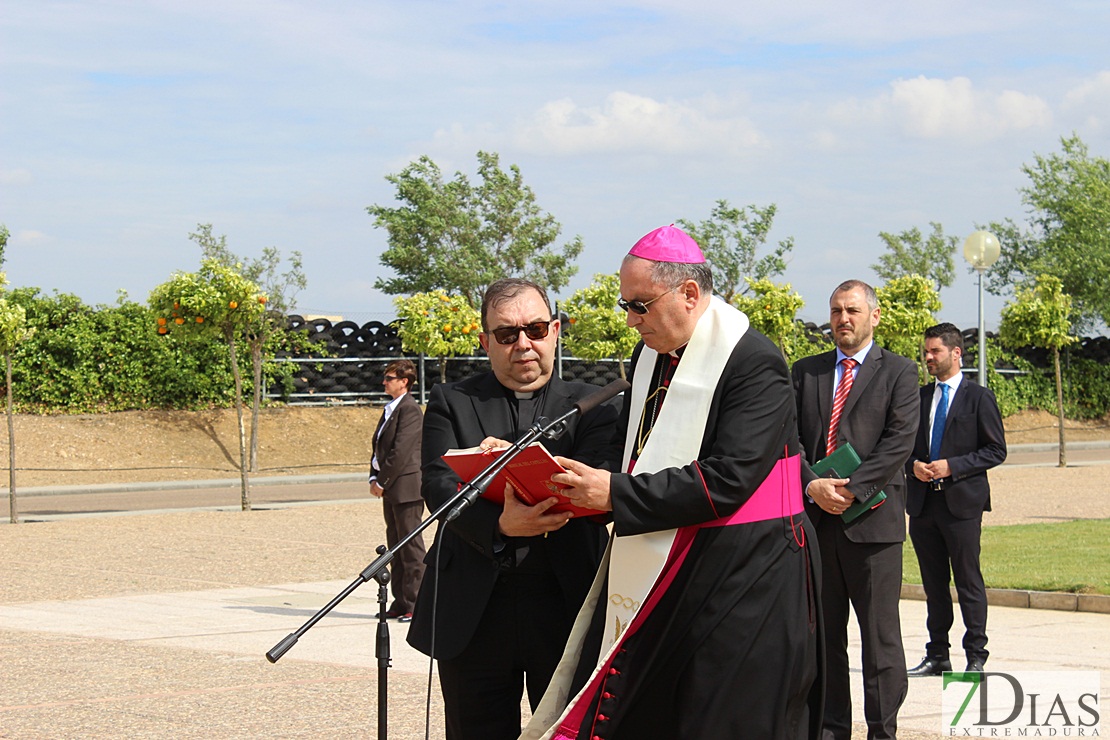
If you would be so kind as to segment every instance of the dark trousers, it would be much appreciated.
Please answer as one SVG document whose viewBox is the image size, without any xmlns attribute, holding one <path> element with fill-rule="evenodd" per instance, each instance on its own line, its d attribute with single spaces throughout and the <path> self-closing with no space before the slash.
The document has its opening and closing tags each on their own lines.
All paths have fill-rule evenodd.
<svg viewBox="0 0 1110 740">
<path fill-rule="evenodd" d="M 527 687 L 529 703 L 534 710 L 545 691 L 562 653 L 573 622 L 554 574 L 503 574 L 499 578 L 476 631 L 467 647 L 458 657 L 438 662 L 441 688 L 444 697 L 447 740 L 515 740 L 521 732 L 520 708 L 523 688 Z"/>
<path fill-rule="evenodd" d="M 413 610 L 425 569 L 425 546 L 421 535 L 418 535 L 397 552 L 390 564 L 391 590 L 394 600 L 392 608 L 398 611 L 409 612 Z M 391 548 L 405 536 L 420 524 L 424 511 L 424 503 L 422 499 L 414 502 L 400 503 L 391 503 L 383 498 L 383 510 L 386 527 L 387 546 Z"/>
<path fill-rule="evenodd" d="M 897 714 L 908 690 L 905 656 L 901 638 L 899 610 L 902 570 L 902 543 L 856 543 L 848 540 L 838 517 L 826 514 L 821 517 L 817 527 L 822 563 L 822 604 L 826 634 L 826 693 L 823 737 L 829 740 L 848 740 L 851 736 L 852 713 L 849 672 L 847 627 L 850 607 L 854 609 L 861 632 L 864 691 L 864 714 L 868 728 L 868 738 L 896 738 Z"/>
<path fill-rule="evenodd" d="M 988 655 L 986 647 L 987 595 L 980 567 L 981 515 L 968 519 L 958 519 L 951 514 L 941 492 L 926 497 L 922 513 L 909 519 L 909 532 L 920 567 L 927 604 L 927 624 L 929 639 L 926 648 L 928 657 L 944 660 L 950 659 L 949 631 L 955 621 L 950 590 L 950 570 L 956 586 L 959 604 L 965 628 L 963 647 L 968 660 L 977 659 L 985 662 Z"/>
</svg>

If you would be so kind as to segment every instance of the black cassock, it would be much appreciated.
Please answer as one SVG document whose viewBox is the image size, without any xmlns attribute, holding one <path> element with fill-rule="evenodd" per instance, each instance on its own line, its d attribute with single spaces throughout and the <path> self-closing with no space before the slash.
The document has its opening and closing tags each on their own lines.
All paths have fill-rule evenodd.
<svg viewBox="0 0 1110 740">
<path fill-rule="evenodd" d="M 819 662 L 821 633 L 816 589 L 820 579 L 815 534 L 803 511 L 789 517 L 689 531 L 694 540 L 673 581 L 637 629 L 618 650 L 596 686 L 577 703 L 586 716 L 571 720 L 556 737 L 601 738 L 806 738 L 819 735 L 823 686 Z M 749 498 L 781 459 L 799 454 L 793 393 L 785 362 L 776 346 L 750 328 L 735 346 L 714 393 L 697 462 L 652 473 L 613 475 L 611 485 L 615 531 L 622 536 L 698 525 L 734 514 Z M 663 354 L 655 366 L 645 409 L 624 407 L 622 430 L 631 418 L 640 440 L 651 423 L 638 424 L 637 415 L 652 420 L 657 388 L 668 381 L 672 358 Z M 594 615 L 574 686 L 582 686 L 598 660 L 605 612 L 603 603 Z"/>
</svg>

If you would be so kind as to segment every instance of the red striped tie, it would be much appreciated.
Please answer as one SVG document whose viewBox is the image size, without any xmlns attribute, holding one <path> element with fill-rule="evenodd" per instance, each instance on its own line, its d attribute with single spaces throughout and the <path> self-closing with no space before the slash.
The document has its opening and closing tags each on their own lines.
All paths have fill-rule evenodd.
<svg viewBox="0 0 1110 740">
<path fill-rule="evenodd" d="M 842 374 L 834 396 L 826 445 L 826 455 L 830 454 L 835 451 L 838 445 L 837 441 L 841 412 L 852 387 L 854 378 L 853 369 L 859 363 L 851 358 L 846 358 L 839 363 L 843 366 Z"/>
</svg>

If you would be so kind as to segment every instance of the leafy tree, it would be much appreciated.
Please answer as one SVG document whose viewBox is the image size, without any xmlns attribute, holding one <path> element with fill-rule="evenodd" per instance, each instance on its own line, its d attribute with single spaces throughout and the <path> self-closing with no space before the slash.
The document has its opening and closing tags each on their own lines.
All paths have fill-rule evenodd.
<svg viewBox="0 0 1110 740">
<path fill-rule="evenodd" d="M 811 344 L 805 334 L 802 326 L 796 319 L 796 314 L 805 304 L 800 295 L 794 291 L 789 283 L 778 284 L 768 279 L 758 279 L 746 278 L 750 292 L 748 296 L 735 296 L 731 302 L 747 315 L 752 326 L 776 343 L 788 363 L 797 359 L 799 354 Z"/>
<path fill-rule="evenodd" d="M 271 338 L 285 331 L 287 314 L 294 308 L 296 294 L 308 286 L 302 267 L 302 255 L 298 250 L 291 253 L 288 270 L 280 273 L 281 253 L 274 247 L 264 248 L 262 257 L 246 261 L 230 251 L 224 235 L 213 237 L 211 224 L 198 224 L 197 231 L 188 236 L 202 249 L 202 259 L 212 259 L 233 270 L 260 287 L 268 309 L 260 313 L 255 324 L 247 327 L 246 336 L 252 363 L 252 410 L 250 435 L 249 470 L 257 473 L 262 381 L 264 356 L 263 349 Z"/>
<path fill-rule="evenodd" d="M 1064 401 L 1060 357 L 1060 350 L 1079 339 L 1071 334 L 1071 297 L 1064 292 L 1060 278 L 1049 275 L 1042 275 L 1037 278 L 1033 287 L 1020 290 L 1015 301 L 1008 303 L 1001 311 L 1000 338 L 1006 346 L 1015 347 L 1028 345 L 1052 350 L 1054 359 L 1059 433 L 1059 467 L 1066 467 Z"/>
<path fill-rule="evenodd" d="M 958 237 L 944 235 L 942 224 L 931 222 L 932 232 L 926 239 L 917 227 L 895 234 L 880 232 L 879 236 L 885 243 L 888 251 L 879 257 L 879 262 L 870 266 L 880 278 L 888 281 L 901 276 L 915 274 L 925 276 L 932 281 L 938 291 L 953 284 L 955 276 L 954 254 L 957 247 Z"/>
<path fill-rule="evenodd" d="M 555 292 L 566 285 L 578 269 L 572 264 L 584 247 L 578 236 L 557 250 L 554 246 L 562 227 L 538 206 L 532 189 L 525 185 L 518 166 L 511 165 L 508 172 L 501 169 L 497 153 L 477 152 L 479 184 L 474 184 L 460 171 L 451 182 L 445 181 L 437 164 L 425 155 L 398 172 L 385 178 L 397 188 L 398 207 L 374 205 L 366 209 L 375 220 L 375 226 L 388 230 L 388 248 L 381 254 L 381 263 L 398 273 L 396 277 L 376 279 L 375 287 L 389 294 L 407 294 L 437 290 L 461 294 L 473 308 L 479 306 L 486 286 L 503 277 L 525 277 Z"/>
<path fill-rule="evenodd" d="M 0 224 L 0 267 L 2 267 L 5 260 L 5 252 L 10 233 L 4 224 Z"/>
<path fill-rule="evenodd" d="M 0 351 L 5 357 L 5 388 L 9 459 L 9 499 L 10 521 L 13 525 L 19 522 L 17 503 L 16 470 L 16 446 L 14 424 L 12 363 L 12 355 L 18 345 L 30 335 L 26 325 L 26 315 L 22 306 L 10 302 L 4 297 L 0 295 Z M 2 250 L 6 243 L 7 232 L 0 234 L 0 263 L 2 263 Z M 7 284 L 6 275 L 0 271 L 0 288 Z"/>
<path fill-rule="evenodd" d="M 479 344 L 478 336 L 481 331 L 480 314 L 460 295 L 449 296 L 441 289 L 405 297 L 399 297 L 394 300 L 401 322 L 398 332 L 404 349 L 414 353 L 438 357 L 440 369 L 440 382 L 446 382 L 446 357 L 471 354 Z"/>
<path fill-rule="evenodd" d="M 565 348 L 576 357 L 594 362 L 606 358 L 617 359 L 621 378 L 626 378 L 625 359 L 629 357 L 639 340 L 639 333 L 627 325 L 626 316 L 615 304 L 620 295 L 619 274 L 608 274 L 596 274 L 590 286 L 578 290 L 560 306 L 568 314 L 570 326 L 565 328 L 562 338 Z"/>
<path fill-rule="evenodd" d="M 738 208 L 731 207 L 726 199 L 717 200 L 709 218 L 697 224 L 683 219 L 677 222 L 699 245 L 712 269 L 715 291 L 730 303 L 739 290 L 746 292 L 743 281 L 747 277 L 757 280 L 779 275 L 785 272 L 788 257 L 794 246 L 793 236 L 781 240 L 771 253 L 757 258 L 757 253 L 765 243 L 777 211 L 775 203 L 763 208 L 754 205 Z"/>
<path fill-rule="evenodd" d="M 1009 219 L 987 226 L 1005 247 L 1000 258 L 989 271 L 988 289 L 999 296 L 1009 292 L 1013 285 L 1029 285 L 1039 274 L 1053 275 L 1061 281 L 1062 291 L 1073 298 L 1078 328 L 1091 327 L 1097 322 L 1110 323 L 1110 292 L 1104 288 L 1110 281 L 1110 160 L 1090 155 L 1086 144 L 1076 135 L 1061 138 L 1062 151 L 1046 156 L 1036 155 L 1034 164 L 1022 167 L 1031 184 L 1020 190 L 1022 201 L 1029 211 L 1028 226 L 1024 229 Z"/>
<path fill-rule="evenodd" d="M 251 510 L 249 491 L 249 471 L 243 414 L 243 389 L 237 354 L 237 342 L 248 338 L 257 328 L 265 309 L 266 298 L 255 283 L 215 259 L 203 259 L 197 273 L 175 273 L 169 281 L 155 288 L 150 295 L 150 305 L 159 315 L 157 322 L 159 334 L 166 334 L 174 328 L 192 332 L 220 336 L 226 344 L 234 382 L 239 438 L 242 511 Z"/>
<path fill-rule="evenodd" d="M 876 291 L 882 313 L 880 323 L 875 329 L 875 340 L 891 351 L 915 360 L 918 364 L 919 378 L 924 381 L 926 375 L 923 348 L 923 335 L 925 330 L 936 323 L 933 314 L 941 309 L 941 302 L 930 280 L 920 275 L 907 275 L 892 279 Z"/>
</svg>

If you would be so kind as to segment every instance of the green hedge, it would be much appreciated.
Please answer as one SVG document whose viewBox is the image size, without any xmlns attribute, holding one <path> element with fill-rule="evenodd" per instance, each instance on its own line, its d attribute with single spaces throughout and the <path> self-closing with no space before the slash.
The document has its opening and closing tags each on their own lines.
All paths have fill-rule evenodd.
<svg viewBox="0 0 1110 740">
<path fill-rule="evenodd" d="M 226 346 L 221 341 L 172 332 L 165 336 L 157 335 L 157 317 L 149 307 L 125 300 L 114 306 L 86 306 L 76 295 L 64 294 L 43 295 L 38 288 L 16 288 L 7 294 L 8 300 L 24 307 L 32 334 L 13 354 L 13 384 L 17 411 L 28 413 L 85 413 L 154 408 L 192 409 L 230 406 L 233 401 L 233 385 Z M 1040 369 L 1002 348 L 992 339 L 988 341 L 989 381 L 1005 417 L 1027 408 L 1056 412 L 1053 372 Z M 1110 410 L 1110 368 L 1091 360 L 1071 360 L 1064 367 L 1066 415 L 1078 419 L 1101 418 Z M 264 354 L 271 357 L 278 348 L 303 349 L 307 342 L 303 332 L 281 332 L 267 345 Z M 264 366 L 269 387 L 290 389 L 291 365 L 271 363 Z M 250 392 L 250 360 L 247 346 L 240 347 L 246 394 Z M 998 373 L 992 368 L 999 364 L 1016 368 L 1020 374 Z M 806 345 L 810 352 L 823 348 Z"/>
<path fill-rule="evenodd" d="M 988 339 L 987 352 L 989 363 L 988 382 L 998 401 L 1001 413 L 1005 417 L 1026 409 L 1037 409 L 1057 414 L 1055 378 L 1053 368 L 1037 368 L 1027 361 L 1000 347 L 996 340 Z M 1110 411 L 1110 367 L 1089 359 L 1070 359 L 1062 356 L 1062 370 L 1065 416 L 1072 419 L 1100 419 Z M 997 373 L 994 368 L 999 364 L 1013 368 L 1017 373 Z"/>
<path fill-rule="evenodd" d="M 233 402 L 233 382 L 226 345 L 218 340 L 198 338 L 181 333 L 159 336 L 154 312 L 142 304 L 126 301 L 114 306 L 85 306 L 77 296 L 57 293 L 46 297 L 35 287 L 11 290 L 7 299 L 24 307 L 33 334 L 13 352 L 13 385 L 16 409 L 25 413 L 87 413 L 154 408 L 193 409 L 230 406 Z M 251 389 L 249 352 L 245 345 L 239 348 L 246 393 Z M 269 377 L 270 382 L 282 382 L 280 377 Z M 275 368 L 266 368 L 273 376 Z"/>
</svg>

